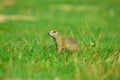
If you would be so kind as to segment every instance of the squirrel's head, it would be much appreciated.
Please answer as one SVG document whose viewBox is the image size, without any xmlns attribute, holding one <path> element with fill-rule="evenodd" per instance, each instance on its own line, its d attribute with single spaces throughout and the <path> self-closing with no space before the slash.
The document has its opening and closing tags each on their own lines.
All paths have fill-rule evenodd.
<svg viewBox="0 0 120 80">
<path fill-rule="evenodd" d="M 59 34 L 57 31 L 53 30 L 52 30 L 48 33 L 51 37 L 56 38 L 60 35 Z"/>
</svg>

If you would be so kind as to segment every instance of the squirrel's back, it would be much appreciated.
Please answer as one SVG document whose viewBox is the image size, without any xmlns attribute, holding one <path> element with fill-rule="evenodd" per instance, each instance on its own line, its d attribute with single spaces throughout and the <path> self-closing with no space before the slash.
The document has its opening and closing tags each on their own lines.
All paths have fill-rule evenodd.
<svg viewBox="0 0 120 80">
<path fill-rule="evenodd" d="M 74 39 L 70 38 L 62 38 L 62 42 L 63 48 L 69 50 L 67 51 L 71 51 L 78 52 L 79 50 L 79 45 L 78 44 Z"/>
</svg>

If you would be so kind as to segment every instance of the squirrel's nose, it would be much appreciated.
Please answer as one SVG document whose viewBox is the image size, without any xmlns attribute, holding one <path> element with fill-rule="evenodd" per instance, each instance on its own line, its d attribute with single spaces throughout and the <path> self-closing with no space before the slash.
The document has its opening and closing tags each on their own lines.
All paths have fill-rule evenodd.
<svg viewBox="0 0 120 80">
<path fill-rule="evenodd" d="M 47 33 L 50 35 L 50 32 Z"/>
<path fill-rule="evenodd" d="M 49 31 L 48 34 L 49 35 L 51 35 Z"/>
</svg>

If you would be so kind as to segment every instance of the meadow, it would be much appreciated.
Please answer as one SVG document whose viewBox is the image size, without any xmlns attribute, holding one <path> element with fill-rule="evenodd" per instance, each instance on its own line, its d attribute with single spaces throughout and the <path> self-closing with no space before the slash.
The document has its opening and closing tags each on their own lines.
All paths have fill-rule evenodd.
<svg viewBox="0 0 120 80">
<path fill-rule="evenodd" d="M 0 80 L 120 80 L 120 8 L 120 1 L 118 0 L 60 0 L 46 0 L 42 1 L 38 0 L 0 0 Z M 78 54 L 74 53 L 71 56 L 68 52 L 62 51 L 59 56 L 56 50 L 55 45 L 51 37 L 49 37 L 48 32 L 53 29 L 56 30 L 63 36 L 71 37 L 78 41 L 80 46 L 80 50 Z"/>
</svg>

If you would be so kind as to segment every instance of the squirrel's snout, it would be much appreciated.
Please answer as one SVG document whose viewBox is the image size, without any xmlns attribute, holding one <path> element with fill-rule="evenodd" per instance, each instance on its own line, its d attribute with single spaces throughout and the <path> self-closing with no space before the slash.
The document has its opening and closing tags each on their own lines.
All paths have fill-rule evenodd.
<svg viewBox="0 0 120 80">
<path fill-rule="evenodd" d="M 51 32 L 48 32 L 48 35 L 52 36 Z"/>
<path fill-rule="evenodd" d="M 50 35 L 50 32 L 48 32 L 48 35 Z"/>
<path fill-rule="evenodd" d="M 50 34 L 48 31 L 48 36 Z"/>
</svg>

